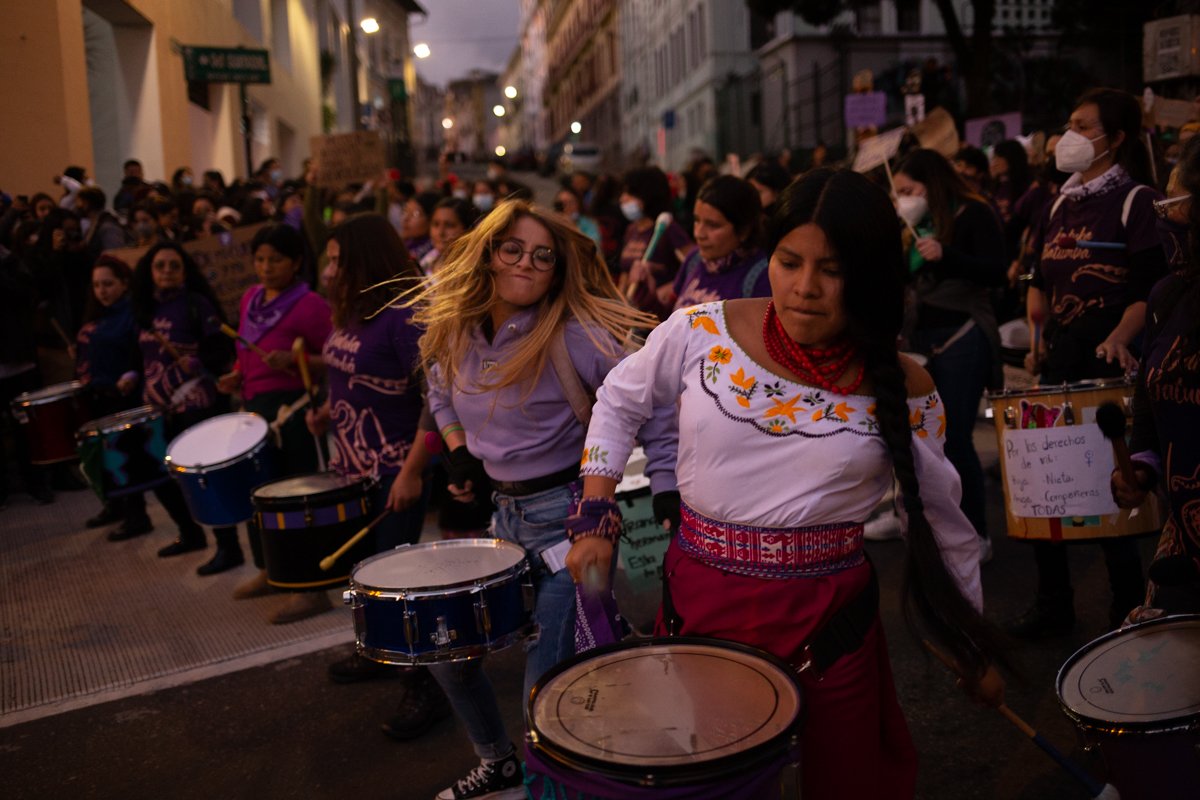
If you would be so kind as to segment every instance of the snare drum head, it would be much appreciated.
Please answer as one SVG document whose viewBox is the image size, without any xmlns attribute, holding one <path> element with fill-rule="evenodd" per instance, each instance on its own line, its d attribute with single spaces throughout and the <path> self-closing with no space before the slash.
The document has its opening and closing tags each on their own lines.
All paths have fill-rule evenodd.
<svg viewBox="0 0 1200 800">
<path fill-rule="evenodd" d="M 687 643 L 664 642 L 607 648 L 600 654 L 573 663 L 539 684 L 531 697 L 531 724 L 541 743 L 578 758 L 629 768 L 632 774 L 659 769 L 671 770 L 742 755 L 782 738 L 795 726 L 801 711 L 800 690 L 784 666 L 746 649 L 694 641 Z"/>
<path fill-rule="evenodd" d="M 152 407 L 147 405 L 119 412 L 96 419 L 89 422 L 80 428 L 80 432 L 85 434 L 106 433 L 151 420 L 157 417 L 161 417 L 161 413 Z"/>
<path fill-rule="evenodd" d="M 266 438 L 268 427 L 267 422 L 259 415 L 248 413 L 232 413 L 217 416 L 201 422 L 189 428 L 173 440 L 167 449 L 167 457 L 176 467 L 191 468 L 217 465 L 248 453 Z"/>
<path fill-rule="evenodd" d="M 1059 673 L 1059 699 L 1065 710 L 1076 719 L 1099 723 L 1103 727 L 1161 727 L 1166 723 L 1200 714 L 1200 616 L 1182 616 L 1162 619 L 1106 635 L 1087 645 L 1070 658 Z"/>
<path fill-rule="evenodd" d="M 517 566 L 525 557 L 524 549 L 513 543 L 498 539 L 462 539 L 425 543 L 401 548 L 374 556 L 358 564 L 350 577 L 353 584 L 387 590 L 424 590 L 466 584 L 501 574 Z"/>
<path fill-rule="evenodd" d="M 364 482 L 359 479 L 353 479 L 329 472 L 300 475 L 283 479 L 262 485 L 254 490 L 253 497 L 260 500 L 282 500 L 300 497 L 312 497 L 328 493 L 339 493 L 350 487 L 356 487 Z"/>
<path fill-rule="evenodd" d="M 56 384 L 37 390 L 20 394 L 12 402 L 21 405 L 36 405 L 56 400 L 62 397 L 78 394 L 83 389 L 83 384 L 78 381 L 70 381 Z"/>
</svg>

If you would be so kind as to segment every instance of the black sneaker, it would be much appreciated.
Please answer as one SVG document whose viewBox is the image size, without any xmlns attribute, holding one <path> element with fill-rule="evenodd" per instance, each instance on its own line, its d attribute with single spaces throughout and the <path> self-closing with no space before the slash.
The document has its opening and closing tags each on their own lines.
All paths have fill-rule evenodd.
<svg viewBox="0 0 1200 800">
<path fill-rule="evenodd" d="M 99 513 L 89 518 L 85 522 L 85 528 L 92 529 L 106 527 L 123 519 L 123 514 L 110 504 L 105 504 Z"/>
<path fill-rule="evenodd" d="M 452 786 L 437 794 L 437 800 L 517 800 L 526 796 L 521 765 L 515 753 L 496 761 L 484 761 Z"/>
<path fill-rule="evenodd" d="M 384 733 L 391 738 L 404 741 L 419 737 L 441 720 L 449 716 L 451 712 L 448 701 L 440 687 L 425 671 L 421 670 L 421 676 L 415 679 L 406 692 L 397 710 L 397 714 L 381 726 Z"/>
<path fill-rule="evenodd" d="M 389 679 L 399 677 L 403 668 L 393 665 L 385 664 L 371 660 L 355 652 L 349 657 L 333 663 L 328 668 L 329 677 L 335 682 L 345 684 L 376 679 Z"/>
<path fill-rule="evenodd" d="M 127 519 L 119 526 L 108 533 L 106 537 L 108 541 L 117 542 L 127 540 L 153 531 L 153 526 L 148 516 L 137 519 Z"/>
</svg>

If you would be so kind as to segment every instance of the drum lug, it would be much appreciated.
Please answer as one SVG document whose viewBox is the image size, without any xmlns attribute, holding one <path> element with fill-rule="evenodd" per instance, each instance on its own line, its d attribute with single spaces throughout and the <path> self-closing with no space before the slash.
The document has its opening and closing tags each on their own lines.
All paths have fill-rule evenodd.
<svg viewBox="0 0 1200 800">
<path fill-rule="evenodd" d="M 314 519 L 313 513 L 311 509 L 306 506 L 304 510 L 305 523 L 306 527 L 313 527 Z"/>
<path fill-rule="evenodd" d="M 481 592 L 477 600 L 474 604 L 475 617 L 477 632 L 490 639 L 491 631 L 492 627 L 489 609 L 486 598 Z"/>
<path fill-rule="evenodd" d="M 448 647 L 451 643 L 457 639 L 457 631 L 448 629 L 445 615 L 440 615 L 436 618 L 437 630 L 430 637 L 431 642 L 439 648 L 443 648 Z"/>
<path fill-rule="evenodd" d="M 1017 420 L 1015 408 L 1009 406 L 1005 408 L 1003 413 L 1004 421 L 1007 428 L 1014 429 L 1017 427 Z"/>
<path fill-rule="evenodd" d="M 198 485 L 201 490 L 207 489 L 207 482 L 203 474 L 198 475 Z"/>
<path fill-rule="evenodd" d="M 419 626 L 416 611 L 406 609 L 403 614 L 405 638 L 410 650 L 417 643 L 419 635 Z"/>
<path fill-rule="evenodd" d="M 1066 425 L 1075 425 L 1075 415 L 1073 406 L 1069 400 L 1064 402 L 1063 409 L 1063 418 Z"/>
<path fill-rule="evenodd" d="M 356 593 L 352 590 L 345 590 L 342 594 L 342 599 L 344 604 L 353 606 L 356 597 Z"/>
</svg>

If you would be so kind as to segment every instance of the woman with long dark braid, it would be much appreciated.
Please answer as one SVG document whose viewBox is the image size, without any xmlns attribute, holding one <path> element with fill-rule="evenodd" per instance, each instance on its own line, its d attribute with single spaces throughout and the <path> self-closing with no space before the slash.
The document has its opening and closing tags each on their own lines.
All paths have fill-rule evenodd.
<svg viewBox="0 0 1200 800">
<path fill-rule="evenodd" d="M 659 619 L 658 631 L 717 637 L 759 647 L 801 668 L 807 718 L 803 737 L 804 795 L 815 797 L 912 797 L 916 777 L 916 755 L 896 697 L 878 612 L 878 586 L 863 549 L 863 524 L 896 477 L 901 487 L 909 545 L 905 584 L 906 617 L 953 654 L 966 676 L 965 690 L 982 701 L 1000 703 L 1004 683 L 990 664 L 998 658 L 991 627 L 982 619 L 978 537 L 959 507 L 959 478 L 943 452 L 946 415 L 929 373 L 897 352 L 905 271 L 898 220 L 885 193 L 857 173 L 819 169 L 785 190 L 771 225 L 770 296 L 682 308 L 651 333 L 644 348 L 611 371 L 599 391 L 585 445 L 583 498 L 566 522 L 573 544 L 566 563 L 577 581 L 607 569 L 622 525 L 613 495 L 639 427 L 658 408 L 679 403 L 677 470 L 681 507 L 665 562 L 670 600 Z"/>
</svg>

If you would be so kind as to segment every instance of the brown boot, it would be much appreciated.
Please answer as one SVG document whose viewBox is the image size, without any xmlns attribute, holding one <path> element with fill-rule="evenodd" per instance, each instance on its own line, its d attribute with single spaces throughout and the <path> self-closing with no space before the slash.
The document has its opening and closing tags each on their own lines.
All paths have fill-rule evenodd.
<svg viewBox="0 0 1200 800">
<path fill-rule="evenodd" d="M 237 585 L 234 590 L 232 595 L 233 599 L 238 600 L 249 599 L 264 596 L 270 594 L 272 590 L 267 581 L 267 574 L 265 570 L 258 570 L 255 575 Z"/>
<path fill-rule="evenodd" d="M 291 593 L 284 601 L 282 605 L 273 612 L 269 618 L 270 624 L 286 624 L 302 620 L 330 610 L 333 608 L 326 591 L 300 592 Z"/>
</svg>

